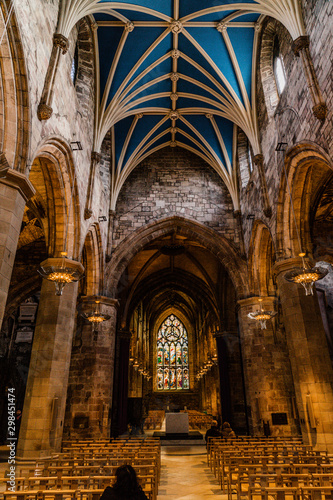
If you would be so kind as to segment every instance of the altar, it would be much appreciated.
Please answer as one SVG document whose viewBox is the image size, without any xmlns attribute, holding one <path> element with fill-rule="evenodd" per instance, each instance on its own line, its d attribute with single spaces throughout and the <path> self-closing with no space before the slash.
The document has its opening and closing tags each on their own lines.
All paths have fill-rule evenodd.
<svg viewBox="0 0 333 500">
<path fill-rule="evenodd" d="M 166 434 L 189 434 L 189 420 L 188 413 L 165 413 L 165 430 Z"/>
</svg>

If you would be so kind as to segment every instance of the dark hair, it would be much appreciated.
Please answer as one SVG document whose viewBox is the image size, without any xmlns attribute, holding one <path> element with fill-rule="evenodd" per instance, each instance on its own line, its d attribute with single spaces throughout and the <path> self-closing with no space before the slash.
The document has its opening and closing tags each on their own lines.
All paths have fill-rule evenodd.
<svg viewBox="0 0 333 500">
<path fill-rule="evenodd" d="M 136 498 L 137 493 L 141 491 L 141 487 L 138 483 L 136 473 L 132 466 L 127 464 L 119 467 L 118 468 L 115 473 L 116 477 L 116 481 L 113 488 L 119 495 L 125 498 Z"/>
</svg>

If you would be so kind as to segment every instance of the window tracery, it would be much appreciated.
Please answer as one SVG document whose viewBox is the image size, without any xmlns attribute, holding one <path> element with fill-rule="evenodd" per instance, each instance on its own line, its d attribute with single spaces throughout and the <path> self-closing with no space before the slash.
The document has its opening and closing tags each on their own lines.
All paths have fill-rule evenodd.
<svg viewBox="0 0 333 500">
<path fill-rule="evenodd" d="M 189 371 L 188 348 L 188 339 L 187 332 L 183 324 L 175 315 L 171 314 L 162 324 L 158 331 L 157 338 L 157 390 L 185 390 L 189 389 Z"/>
</svg>

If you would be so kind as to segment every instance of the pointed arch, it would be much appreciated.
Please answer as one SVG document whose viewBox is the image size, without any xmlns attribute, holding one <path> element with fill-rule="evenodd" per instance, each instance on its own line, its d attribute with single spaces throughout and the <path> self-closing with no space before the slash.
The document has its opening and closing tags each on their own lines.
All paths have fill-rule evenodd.
<svg viewBox="0 0 333 500">
<path fill-rule="evenodd" d="M 273 276 L 272 267 L 276 258 L 274 245 L 271 233 L 268 227 L 262 222 L 262 221 L 256 220 L 253 226 L 249 249 L 249 272 L 250 290 L 253 295 L 270 296 L 275 294 L 275 292 L 272 277 Z"/>
<path fill-rule="evenodd" d="M 288 150 L 285 157 L 285 165 L 296 219 L 297 229 L 294 220 L 292 206 L 286 180 L 284 174 L 282 173 L 278 198 L 276 234 L 277 236 L 277 255 L 278 259 L 282 259 L 297 256 L 301 251 L 297 235 L 298 228 L 302 250 L 312 257 L 312 246 L 310 226 L 311 209 L 318 191 L 332 173 L 333 165 L 330 159 L 324 149 L 315 143 L 308 141 L 304 141 L 295 145 Z"/>
</svg>

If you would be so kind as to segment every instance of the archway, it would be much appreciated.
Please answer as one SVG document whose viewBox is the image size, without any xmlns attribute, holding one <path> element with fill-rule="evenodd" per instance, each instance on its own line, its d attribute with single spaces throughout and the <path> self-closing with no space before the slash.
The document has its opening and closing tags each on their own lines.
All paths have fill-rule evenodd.
<svg viewBox="0 0 333 500">
<path fill-rule="evenodd" d="M 149 411 L 164 411 L 168 408 L 182 409 L 186 407 L 187 411 L 197 410 L 236 423 L 238 432 L 244 432 L 246 427 L 245 420 L 243 384 L 241 379 L 240 358 L 236 314 L 236 297 L 246 294 L 244 276 L 245 266 L 238 253 L 227 239 L 196 222 L 178 217 L 170 217 L 148 225 L 126 238 L 116 249 L 107 271 L 107 291 L 119 300 L 118 326 L 115 368 L 112 432 L 115 436 L 127 429 L 124 395 L 128 393 L 132 398 L 141 398 L 147 416 Z M 158 391 L 157 348 L 156 338 L 161 324 L 169 315 L 175 315 L 184 325 L 188 334 L 189 370 L 189 391 L 174 390 Z M 224 333 L 223 349 L 217 349 L 216 335 L 222 329 Z M 127 386 L 129 380 L 129 392 Z"/>
</svg>

